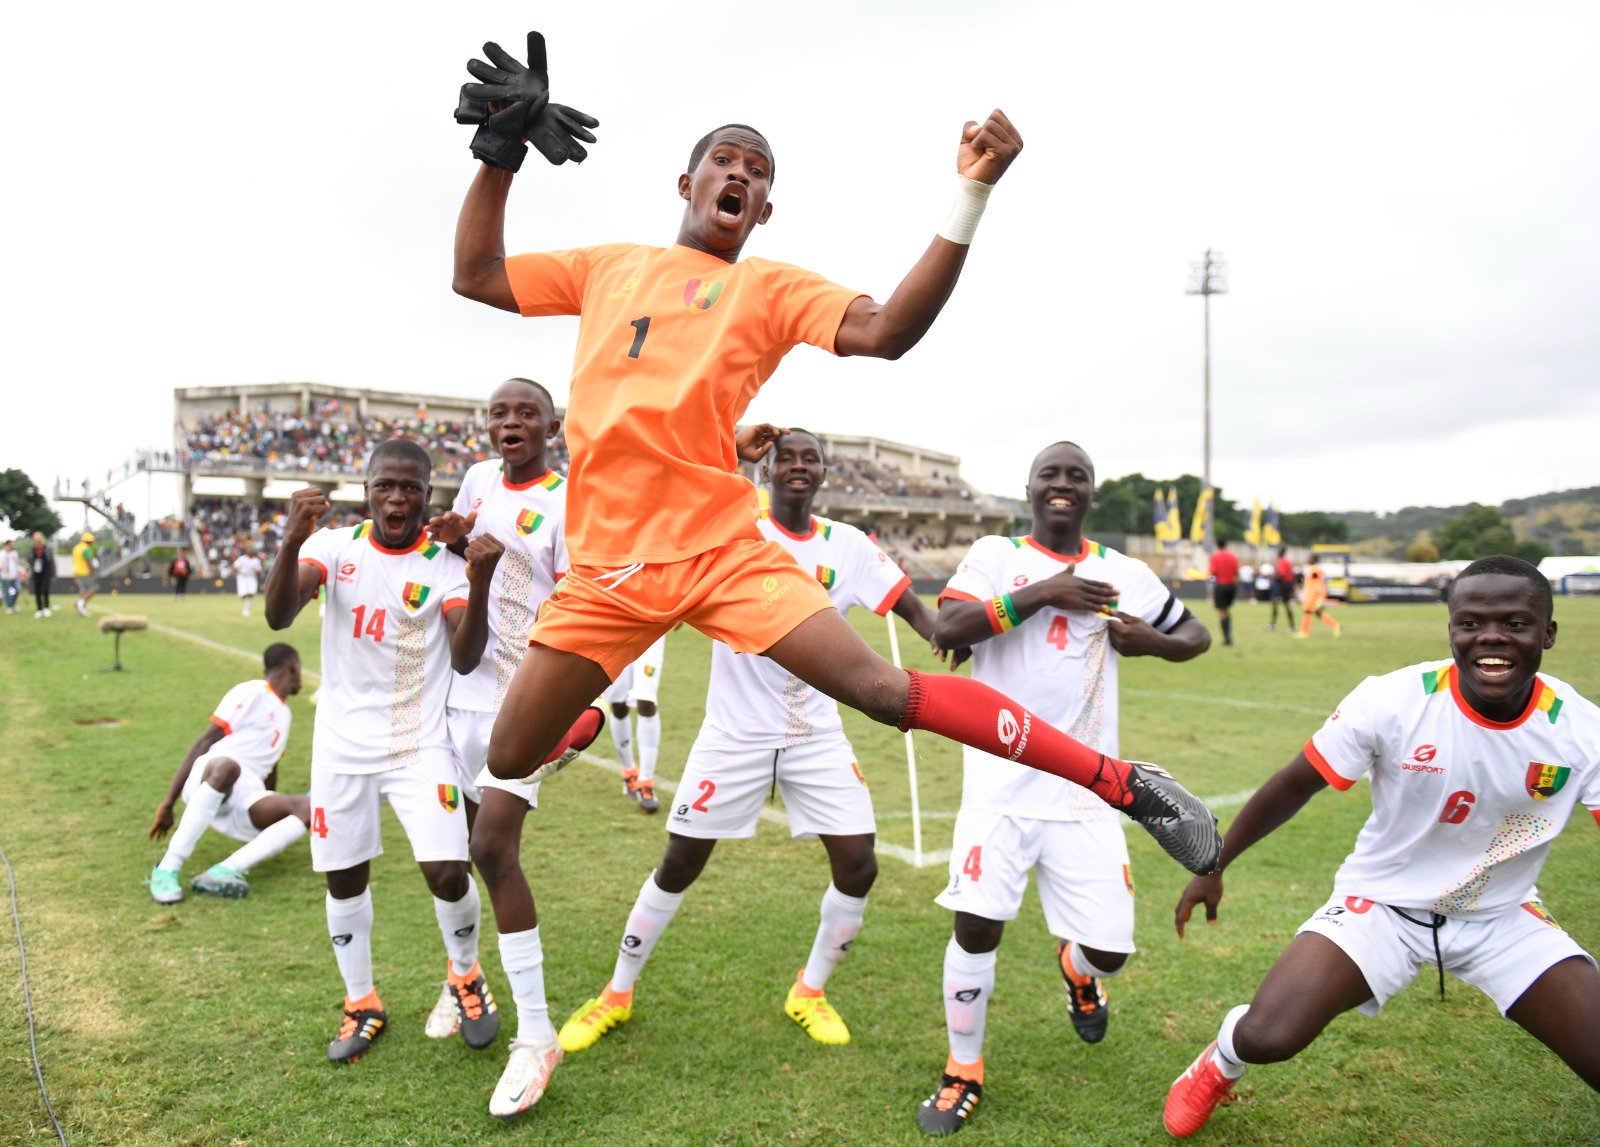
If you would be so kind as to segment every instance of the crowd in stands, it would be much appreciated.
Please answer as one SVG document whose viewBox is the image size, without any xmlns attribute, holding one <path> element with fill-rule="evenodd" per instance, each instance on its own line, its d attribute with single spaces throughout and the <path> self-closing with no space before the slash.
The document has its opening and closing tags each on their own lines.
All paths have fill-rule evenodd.
<svg viewBox="0 0 1600 1147">
<path fill-rule="evenodd" d="M 870 496 L 973 499 L 973 491 L 955 473 L 933 470 L 927 475 L 908 475 L 894 462 L 853 454 L 833 454 L 828 457 L 830 486 L 848 495 L 866 495 Z"/>
<path fill-rule="evenodd" d="M 184 447 L 178 454 L 179 464 L 242 467 L 313 473 L 359 473 L 372 449 L 383 440 L 402 437 L 417 442 L 431 453 L 437 475 L 456 475 L 491 454 L 487 428 L 474 421 L 449 421 L 431 418 L 422 410 L 413 418 L 362 416 L 353 404 L 337 399 L 316 399 L 309 410 L 283 411 L 262 410 L 202 416 L 193 428 L 183 427 Z M 553 465 L 564 473 L 569 459 L 563 438 L 551 444 Z"/>
<path fill-rule="evenodd" d="M 287 502 L 268 499 L 258 503 L 232 498 L 196 499 L 191 508 L 191 522 L 210 565 L 217 570 L 223 569 L 249 545 L 260 558 L 269 563 L 279 547 L 287 520 Z"/>
</svg>

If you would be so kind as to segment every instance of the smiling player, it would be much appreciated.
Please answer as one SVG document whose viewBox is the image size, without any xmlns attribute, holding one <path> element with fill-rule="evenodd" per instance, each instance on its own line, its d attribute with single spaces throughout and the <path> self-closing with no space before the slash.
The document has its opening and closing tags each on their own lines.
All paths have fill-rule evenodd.
<svg viewBox="0 0 1600 1147">
<path fill-rule="evenodd" d="M 899 358 L 921 340 L 954 288 L 985 201 L 1023 145 L 1008 119 L 999 111 L 962 129 L 957 149 L 958 199 L 944 227 L 884 304 L 794 266 L 740 255 L 753 230 L 772 216 L 773 151 L 763 134 L 745 125 L 724 125 L 696 142 L 676 189 L 685 206 L 676 244 L 668 249 L 622 244 L 506 258 L 502 225 L 512 175 L 483 165 L 468 191 L 456 231 L 454 290 L 467 297 L 523 316 L 580 315 L 566 433 L 573 453 L 567 534 L 573 565 L 564 588 L 542 612 L 531 637 L 534 646 L 507 694 L 489 751 L 489 770 L 501 776 L 525 775 L 577 734 L 568 730 L 618 673 L 681 619 L 737 652 L 764 653 L 797 679 L 883 723 L 938 733 L 1078 781 L 1150 830 L 1168 851 L 1193 871 L 1210 871 L 1220 841 L 1210 811 L 1174 782 L 1090 749 L 1050 727 L 1015 702 L 971 680 L 901 671 L 874 653 L 836 611 L 814 576 L 758 531 L 754 489 L 736 472 L 735 423 L 789 350 L 803 341 L 841 355 Z"/>
<path fill-rule="evenodd" d="M 371 518 L 354 527 L 315 529 L 331 505 L 315 486 L 293 493 L 282 548 L 266 582 L 265 613 L 271 629 L 287 628 L 320 589 L 327 595 L 321 642 L 323 680 L 314 725 L 311 783 L 311 848 L 314 870 L 327 874 L 327 925 L 346 990 L 343 1026 L 327 1052 L 332 1061 L 359 1060 L 387 1025 L 387 1014 L 374 986 L 371 953 L 373 911 L 368 884 L 371 859 L 381 854 L 380 809 L 386 799 L 401 822 L 430 891 L 447 954 L 448 978 L 469 1011 L 460 1029 L 469 1047 L 486 1047 L 498 1030 L 498 1015 L 477 961 L 481 900 L 469 870 L 467 829 L 444 716 L 452 676 L 477 669 L 488 637 L 487 596 L 503 547 L 487 534 L 470 540 L 464 561 L 422 532 L 431 488 L 431 461 L 421 446 L 398 439 L 385 441 L 370 455 L 365 486 Z"/>
<path fill-rule="evenodd" d="M 630 913 L 611 980 L 599 996 L 587 1001 L 561 1029 L 562 1044 L 569 1052 L 585 1049 L 632 1015 L 633 985 L 691 884 L 700 876 L 718 840 L 754 836 L 768 786 L 780 787 L 795 838 L 820 837 L 829 858 L 832 880 L 822 898 L 819 924 L 810 956 L 789 990 L 783 1009 L 815 1039 L 824 1044 L 848 1044 L 849 1030 L 824 996 L 824 986 L 862 928 L 867 896 L 877 874 L 872 801 L 835 703 L 766 657 L 736 652 L 720 642 L 714 644 L 705 720 L 678 783 L 679 799 L 669 821 L 669 842 L 660 863 L 645 882 Z M 811 432 L 790 428 L 771 444 L 770 512 L 762 512 L 758 526 L 762 536 L 789 553 L 815 577 L 841 615 L 858 605 L 885 615 L 891 608 L 927 640 L 932 638 L 935 617 L 911 589 L 910 580 L 857 527 L 812 516 L 811 506 L 824 474 L 822 447 Z"/>
<path fill-rule="evenodd" d="M 1471 563 L 1454 582 L 1448 605 L 1452 660 L 1425 663 L 1367 679 L 1349 695 L 1293 761 L 1258 790 L 1229 827 L 1218 874 L 1194 879 L 1179 899 L 1175 919 L 1180 938 L 1194 908 L 1203 903 L 1213 923 L 1223 891 L 1221 871 L 1330 785 L 1341 792 L 1370 775 L 1373 812 L 1334 879 L 1332 898 L 1305 922 L 1251 1000 L 1227 1013 L 1216 1037 L 1168 1092 L 1164 1117 L 1168 1132 L 1182 1138 L 1198 1132 L 1249 1065 L 1282 1062 L 1304 1050 L 1338 1015 L 1355 1008 L 1370 1016 L 1412 982 L 1425 961 L 1438 965 L 1441 996 L 1446 971 L 1486 993 L 1502 1013 L 1551 1049 L 1591 1087 L 1600 1091 L 1600 970 L 1539 903 L 1535 885 L 1549 847 L 1580 804 L 1600 819 L 1600 710 L 1562 681 L 1539 673 L 1542 655 L 1557 638 L 1549 583 L 1531 563 L 1497 555 Z"/>
<path fill-rule="evenodd" d="M 1135 949 L 1133 887 L 1123 830 L 1108 805 L 1077 785 L 970 748 L 964 752 L 964 783 L 949 861 L 950 882 L 937 901 L 955 913 L 953 935 L 945 952 L 944 981 L 949 1054 L 939 1087 L 917 1110 L 917 1124 L 928 1134 L 959 1132 L 979 1101 L 984 1083 L 983 1045 L 987 1009 L 995 984 L 996 955 L 1007 921 L 1016 919 L 1031 870 L 1048 926 L 1054 936 L 1072 1024 L 1085 1043 L 1100 1042 L 1107 1030 L 1107 1000 L 1102 981 L 1121 972 Z M 1077 444 L 1057 441 L 1032 461 L 1026 489 L 1033 527 L 1026 538 L 988 536 L 975 542 L 941 596 L 936 641 L 944 648 L 973 648 L 973 677 L 1017 698 L 1086 744 L 1114 756 L 1119 750 L 1118 659 L 1151 655 L 1173 662 L 1190 660 L 1210 648 L 1209 630 L 1175 599 L 1149 566 L 1082 536 L 1096 487 L 1093 463 Z"/>
</svg>

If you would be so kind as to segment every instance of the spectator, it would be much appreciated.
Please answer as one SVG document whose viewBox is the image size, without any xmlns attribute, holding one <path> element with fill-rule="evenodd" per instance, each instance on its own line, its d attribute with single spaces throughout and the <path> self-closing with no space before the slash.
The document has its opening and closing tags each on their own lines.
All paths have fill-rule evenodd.
<svg viewBox="0 0 1600 1147">
<path fill-rule="evenodd" d="M 3 591 L 6 612 L 13 615 L 17 612 L 16 602 L 20 594 L 22 563 L 13 539 L 7 539 L 0 549 L 0 587 Z"/>
<path fill-rule="evenodd" d="M 46 541 L 42 532 L 33 531 L 32 544 L 27 556 L 27 561 L 32 582 L 32 589 L 36 599 L 35 619 L 51 616 L 50 599 L 51 584 L 56 574 L 55 556 L 53 549 Z"/>
<path fill-rule="evenodd" d="M 97 591 L 97 581 L 95 576 L 96 560 L 94 545 L 94 534 L 85 532 L 72 550 L 73 575 L 79 595 L 75 607 L 78 613 L 85 617 L 89 616 L 88 604 Z"/>
<path fill-rule="evenodd" d="M 168 570 L 168 576 L 173 580 L 175 599 L 181 601 L 185 600 L 187 584 L 192 572 L 187 548 L 180 548 Z"/>
</svg>

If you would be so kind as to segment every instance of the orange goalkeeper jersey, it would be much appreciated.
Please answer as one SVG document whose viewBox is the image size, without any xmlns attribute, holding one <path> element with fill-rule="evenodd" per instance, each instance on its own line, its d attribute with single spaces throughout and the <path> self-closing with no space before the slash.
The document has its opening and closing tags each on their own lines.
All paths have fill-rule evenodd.
<svg viewBox="0 0 1600 1147">
<path fill-rule="evenodd" d="M 732 264 L 682 245 L 667 249 L 619 244 L 513 256 L 504 265 L 522 316 L 581 315 L 565 427 L 572 460 L 565 529 L 573 565 L 606 566 L 680 561 L 740 538 L 760 539 L 754 488 L 737 470 L 735 425 L 788 350 L 802 342 L 830 351 L 848 305 L 861 294 L 791 265 L 754 258 Z"/>
</svg>

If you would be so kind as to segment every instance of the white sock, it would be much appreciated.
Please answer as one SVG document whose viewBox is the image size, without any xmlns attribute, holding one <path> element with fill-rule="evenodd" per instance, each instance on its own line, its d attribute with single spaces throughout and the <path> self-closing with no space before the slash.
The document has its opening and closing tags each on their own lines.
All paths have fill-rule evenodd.
<svg viewBox="0 0 1600 1147">
<path fill-rule="evenodd" d="M 371 938 L 373 911 L 370 892 L 368 888 L 355 897 L 340 900 L 328 893 L 325 900 L 328 928 L 338 966 L 345 984 L 347 1000 L 361 1000 L 374 991 L 371 951 Z"/>
<path fill-rule="evenodd" d="M 631 724 L 628 717 L 616 718 L 613 714 L 608 723 L 616 753 L 623 769 L 628 770 L 634 768 L 631 733 Z"/>
<path fill-rule="evenodd" d="M 270 825 L 224 860 L 222 865 L 242 874 L 248 873 L 254 866 L 280 853 L 307 834 L 307 827 L 298 817 L 291 814 Z"/>
<path fill-rule="evenodd" d="M 667 893 L 658 887 L 654 871 L 642 886 L 629 917 L 610 985 L 617 992 L 625 992 L 631 989 L 660 936 L 672 919 L 682 901 L 684 893 Z"/>
<path fill-rule="evenodd" d="M 1240 1078 L 1244 1073 L 1247 1065 L 1237 1055 L 1233 1042 L 1233 1035 L 1238 1023 L 1249 1010 L 1249 1005 L 1239 1005 L 1229 1012 L 1221 1025 L 1213 1054 L 1213 1060 L 1225 1076 L 1231 1079 Z"/>
<path fill-rule="evenodd" d="M 226 796 L 203 781 L 196 787 L 191 800 L 187 802 L 181 818 L 171 837 L 168 848 L 158 867 L 175 872 L 180 871 L 184 862 L 190 857 L 198 842 L 217 814 Z"/>
<path fill-rule="evenodd" d="M 639 765 L 641 780 L 653 779 L 661 737 L 661 721 L 659 713 L 647 718 L 641 714 L 638 719 Z"/>
<path fill-rule="evenodd" d="M 556 1033 L 550 1020 L 544 982 L 542 946 L 539 930 L 535 929 L 499 935 L 499 948 L 502 964 L 515 1003 L 518 1026 L 516 1038 L 546 1044 L 555 1038 Z"/>
<path fill-rule="evenodd" d="M 838 962 L 845 956 L 862 927 L 867 898 L 847 896 L 830 883 L 821 900 L 820 922 L 811 952 L 802 975 L 804 983 L 808 988 L 821 991 Z"/>
<path fill-rule="evenodd" d="M 973 1064 L 981 1059 L 987 1007 L 995 982 L 996 951 L 974 954 L 966 952 L 952 936 L 947 946 L 944 964 L 945 1007 L 950 1053 L 958 1063 Z"/>
<path fill-rule="evenodd" d="M 1075 941 L 1071 943 L 1069 960 L 1074 971 L 1081 975 L 1102 979 L 1109 978 L 1118 974 L 1127 967 L 1126 961 L 1117 971 L 1106 971 L 1095 966 L 1086 956 L 1082 944 Z"/>
<path fill-rule="evenodd" d="M 450 902 L 434 897 L 436 919 L 442 935 L 453 972 L 458 976 L 465 976 L 477 961 L 479 926 L 481 922 L 481 900 L 477 885 L 469 873 L 467 893 L 458 901 Z"/>
</svg>

